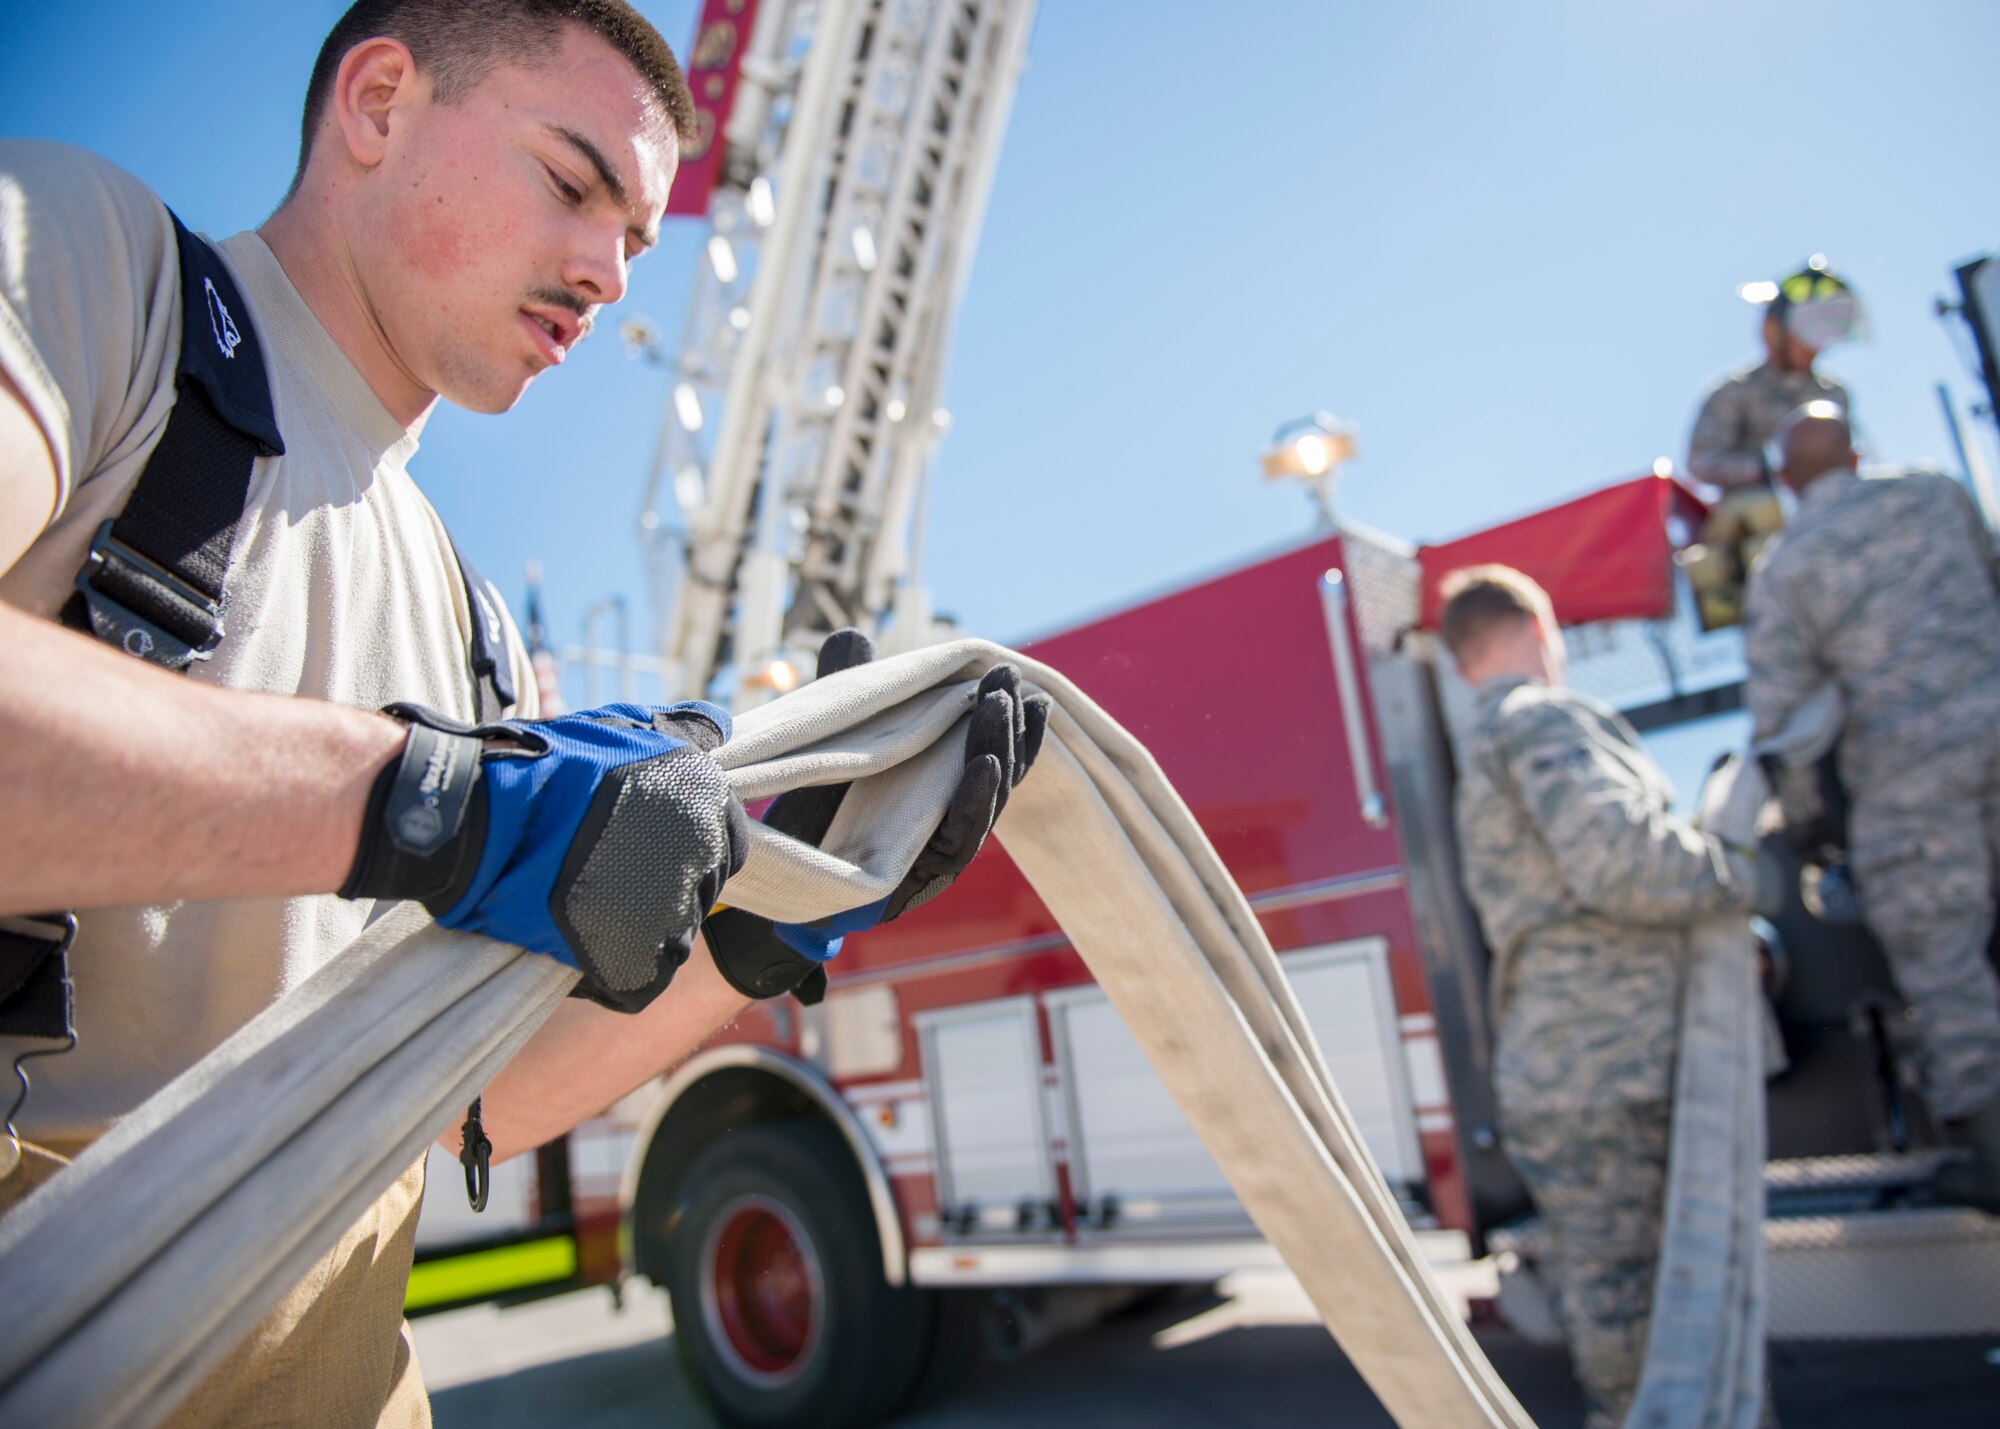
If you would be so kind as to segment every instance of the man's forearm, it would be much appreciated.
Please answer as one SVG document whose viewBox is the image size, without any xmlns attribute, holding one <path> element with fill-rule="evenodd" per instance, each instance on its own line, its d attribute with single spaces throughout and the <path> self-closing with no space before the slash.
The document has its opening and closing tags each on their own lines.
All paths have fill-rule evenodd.
<svg viewBox="0 0 2000 1429">
<path fill-rule="evenodd" d="M 1713 451 L 1691 451 L 1687 463 L 1687 471 L 1698 480 L 1730 491 L 1754 486 L 1764 480 L 1766 473 L 1762 459 L 1755 452 Z"/>
<path fill-rule="evenodd" d="M 166 901 L 310 894 L 338 889 L 353 863 L 370 785 L 404 741 L 400 725 L 379 715 L 321 701 L 224 690 L 166 672 L 0 603 L 0 818 L 0 913 Z"/>
<path fill-rule="evenodd" d="M 617 1013 L 586 1001 L 572 1000 L 561 1005 L 483 1092 L 482 1119 L 497 1162 L 538 1146 L 608 1108 L 616 1100 L 683 1061 L 742 1012 L 750 1001 L 722 978 L 701 941 L 665 992 L 638 1014 Z M 453 1125 L 440 1140 L 455 1152 L 459 1145 L 459 1130 Z"/>
</svg>

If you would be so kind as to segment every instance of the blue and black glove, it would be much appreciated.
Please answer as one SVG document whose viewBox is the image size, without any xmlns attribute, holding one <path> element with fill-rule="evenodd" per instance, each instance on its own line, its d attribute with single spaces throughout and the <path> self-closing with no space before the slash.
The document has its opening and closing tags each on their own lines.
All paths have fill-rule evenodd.
<svg viewBox="0 0 2000 1429">
<path fill-rule="evenodd" d="M 404 752 L 379 775 L 371 794 L 357 857 L 341 897 L 421 900 L 442 926 L 476 932 L 555 958 L 583 974 L 576 993 L 619 1011 L 636 1012 L 663 991 L 687 956 L 703 918 L 748 854 L 748 819 L 711 754 L 729 737 L 730 717 L 714 705 L 696 702 L 661 708 L 623 703 L 547 720 L 464 725 L 416 705 L 396 704 L 384 710 L 410 727 Z"/>
<path fill-rule="evenodd" d="M 945 814 L 908 873 L 887 898 L 810 924 L 778 924 L 738 909 L 723 909 L 704 924 L 704 937 L 723 977 L 747 997 L 768 998 L 790 991 L 809 1006 L 823 999 L 826 983 L 824 965 L 838 952 L 844 937 L 894 919 L 940 894 L 969 866 L 998 819 L 1011 791 L 1027 773 L 1043 743 L 1051 706 L 1046 695 L 1023 696 L 1018 669 L 1006 664 L 994 666 L 981 681 L 968 734 L 963 774 Z M 850 785 L 843 783 L 793 791 L 775 798 L 762 819 L 765 825 L 816 847 L 825 839 Z M 875 645 L 860 630 L 846 629 L 827 637 L 818 655 L 819 678 L 874 660 Z"/>
</svg>

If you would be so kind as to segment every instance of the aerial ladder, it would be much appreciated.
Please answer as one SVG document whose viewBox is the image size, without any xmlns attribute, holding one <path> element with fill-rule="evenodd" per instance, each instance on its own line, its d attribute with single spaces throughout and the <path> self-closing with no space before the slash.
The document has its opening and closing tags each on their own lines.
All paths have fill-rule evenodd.
<svg viewBox="0 0 2000 1429">
<path fill-rule="evenodd" d="M 937 629 L 920 563 L 924 497 L 933 458 L 951 419 L 942 403 L 955 312 L 964 292 L 1037 0 L 763 0 L 750 24 L 709 212 L 711 228 L 697 270 L 640 514 L 666 698 L 716 697 L 746 708 L 791 687 L 826 633 L 849 624 L 868 630 L 890 652 L 929 643 Z"/>
</svg>

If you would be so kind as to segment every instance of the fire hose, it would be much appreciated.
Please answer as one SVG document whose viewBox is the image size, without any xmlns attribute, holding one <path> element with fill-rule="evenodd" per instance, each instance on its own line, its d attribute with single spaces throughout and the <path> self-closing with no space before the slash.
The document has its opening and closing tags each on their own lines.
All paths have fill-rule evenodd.
<svg viewBox="0 0 2000 1429">
<path fill-rule="evenodd" d="M 834 674 L 742 716 L 716 757 L 746 802 L 809 785 L 855 781 L 820 849 L 756 826 L 749 860 L 724 891 L 728 903 L 782 922 L 807 922 L 887 896 L 917 856 L 956 785 L 973 690 L 988 667 L 1007 659 L 1056 703 L 1042 757 L 1010 801 L 995 832 L 1104 989 L 1260 1229 L 1292 1268 L 1336 1340 L 1401 1426 L 1530 1426 L 1434 1279 L 1334 1084 L 1268 939 L 1200 828 L 1144 748 L 1058 672 L 985 642 L 959 641 Z M 546 958 L 441 928 L 406 904 L 126 1118 L 0 1223 L 0 1279 L 14 1305 L 37 1307 L 0 1323 L 0 1423 L 157 1425 L 458 1112 L 565 996 L 576 974 Z M 1677 1121 L 1649 1370 L 1631 1424 L 1751 1429 L 1761 1387 L 1761 1089 L 1736 987 L 1727 928 L 1697 935 L 1686 1016 L 1703 1020 L 1700 1056 L 1683 1056 L 1681 1093 L 1699 1120 Z"/>
</svg>

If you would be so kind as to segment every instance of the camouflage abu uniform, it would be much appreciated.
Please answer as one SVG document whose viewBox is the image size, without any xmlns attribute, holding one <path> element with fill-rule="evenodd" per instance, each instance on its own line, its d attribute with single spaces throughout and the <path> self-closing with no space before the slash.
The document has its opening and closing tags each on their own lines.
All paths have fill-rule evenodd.
<svg viewBox="0 0 2000 1429">
<path fill-rule="evenodd" d="M 1934 472 L 1867 480 L 1843 469 L 1808 485 L 1787 528 L 1753 566 L 1745 614 L 1748 701 L 1759 738 L 1780 729 L 1807 694 L 1830 679 L 1841 689 L 1847 712 L 1838 765 L 1851 801 L 1850 854 L 1867 922 L 1885 948 L 1899 988 L 1916 1013 L 1931 1104 L 1943 1117 L 1961 1117 L 2000 1095 L 2000 990 L 1986 952 L 1994 915 L 1993 864 L 2000 851 L 2000 617 L 1991 544 L 1969 498 L 1955 482 Z"/>
<path fill-rule="evenodd" d="M 1591 1429 L 1610 1429 L 1621 1421 L 1642 1371 L 1663 1207 L 1678 1004 L 1687 925 L 1705 916 L 1745 909 L 1752 884 L 1747 866 L 1668 812 L 1673 792 L 1624 719 L 1584 696 L 1511 676 L 1477 686 L 1478 716 L 1458 794 L 1457 818 L 1468 890 L 1494 955 L 1495 1076 L 1505 1147 L 1554 1236 L 1558 1285 L 1572 1358 L 1590 1404 Z"/>
<path fill-rule="evenodd" d="M 1686 466 L 1689 473 L 1701 481 L 1729 490 L 1758 486 L 1766 476 L 1762 452 L 1788 414 L 1811 400 L 1830 400 L 1851 412 L 1850 399 L 1842 385 L 1810 372 L 1782 372 L 1767 362 L 1724 377 L 1705 397 L 1692 429 Z"/>
</svg>

